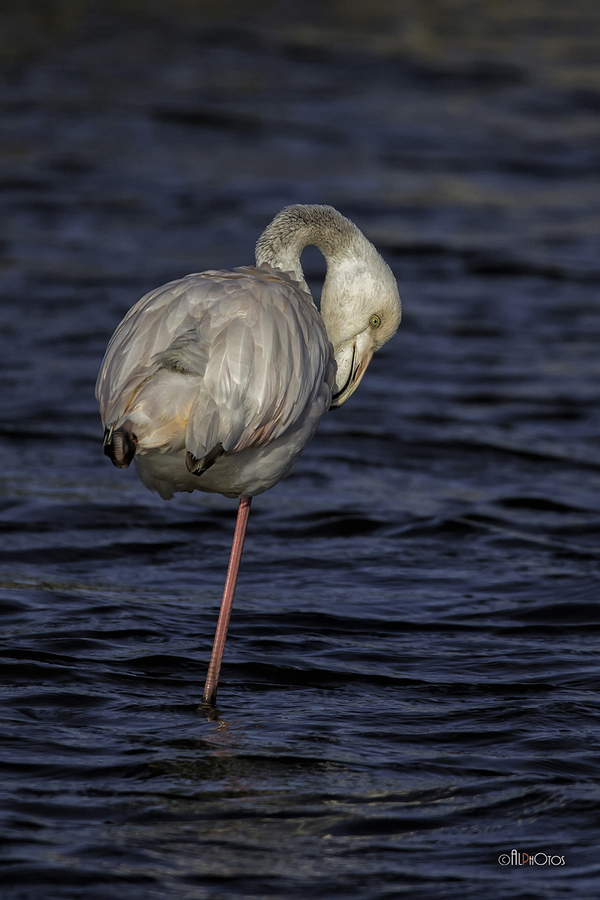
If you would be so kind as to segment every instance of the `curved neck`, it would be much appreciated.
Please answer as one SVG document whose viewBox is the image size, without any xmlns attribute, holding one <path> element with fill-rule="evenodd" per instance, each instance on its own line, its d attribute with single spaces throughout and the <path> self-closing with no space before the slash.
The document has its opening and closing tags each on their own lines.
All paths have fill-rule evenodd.
<svg viewBox="0 0 600 900">
<path fill-rule="evenodd" d="M 301 285 L 308 291 L 299 256 L 307 245 L 315 245 L 325 256 L 329 275 L 331 269 L 347 261 L 366 256 L 375 249 L 354 224 L 331 206 L 317 205 L 293 205 L 283 209 L 266 228 L 256 243 L 256 266 L 267 263 L 284 271 L 292 273 Z"/>
</svg>

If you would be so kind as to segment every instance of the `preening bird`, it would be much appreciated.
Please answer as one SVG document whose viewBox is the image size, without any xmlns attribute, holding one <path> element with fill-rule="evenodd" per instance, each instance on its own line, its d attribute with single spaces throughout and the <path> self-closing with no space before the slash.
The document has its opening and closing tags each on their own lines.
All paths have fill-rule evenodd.
<svg viewBox="0 0 600 900">
<path fill-rule="evenodd" d="M 224 646 L 252 497 L 268 489 L 290 473 L 328 408 L 340 407 L 358 387 L 374 353 L 394 335 L 401 320 L 401 307 L 396 281 L 388 265 L 358 228 L 331 206 L 295 205 L 284 208 L 267 227 L 256 244 L 256 265 L 191 274 L 149 292 L 130 309 L 110 339 L 95 386 L 104 428 L 104 452 L 118 468 L 127 468 L 133 459 L 142 483 L 168 500 L 175 492 L 201 490 L 239 499 L 238 515 L 218 623 L 203 698 L 204 705 L 214 706 Z M 299 258 L 306 245 L 316 245 L 328 263 L 319 313 L 306 283 Z"/>
</svg>

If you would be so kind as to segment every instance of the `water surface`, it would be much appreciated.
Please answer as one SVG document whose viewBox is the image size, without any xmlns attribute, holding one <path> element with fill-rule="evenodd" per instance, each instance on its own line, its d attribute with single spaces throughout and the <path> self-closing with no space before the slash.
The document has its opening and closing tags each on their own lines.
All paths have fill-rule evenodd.
<svg viewBox="0 0 600 900">
<path fill-rule="evenodd" d="M 165 31 L 133 25 L 95 29 L 5 68 L 0 166 L 2 237 L 1 471 L 2 768 L 3 896 L 12 900 L 224 898 L 531 898 L 592 897 L 598 892 L 599 668 L 600 459 L 598 394 L 600 85 L 589 38 L 594 10 L 581 3 L 565 19 L 552 6 L 526 26 L 513 10 L 488 46 L 465 13 L 439 50 L 377 43 L 335 43 L 328 32 L 211 27 Z M 184 495 L 166 504 L 104 458 L 93 384 L 106 342 L 124 312 L 146 290 L 191 271 L 250 263 L 257 235 L 283 204 L 330 202 L 358 223 L 384 254 L 399 280 L 406 316 L 397 337 L 378 354 L 352 402 L 327 416 L 292 477 L 254 502 L 215 719 L 198 712 L 234 523 L 235 503 L 220 497 Z M 513 850 L 538 855 L 539 865 L 502 866 L 498 858 Z M 324 266 L 317 252 L 304 256 L 310 282 L 318 294 Z"/>
</svg>

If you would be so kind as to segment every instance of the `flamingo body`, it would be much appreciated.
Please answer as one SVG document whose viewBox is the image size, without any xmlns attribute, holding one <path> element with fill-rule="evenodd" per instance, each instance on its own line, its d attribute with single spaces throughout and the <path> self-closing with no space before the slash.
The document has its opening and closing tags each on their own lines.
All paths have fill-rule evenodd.
<svg viewBox="0 0 600 900">
<path fill-rule="evenodd" d="M 290 276 L 267 265 L 189 275 L 148 293 L 129 311 L 110 341 L 96 387 L 107 435 L 124 428 L 136 437 L 135 463 L 142 482 L 167 500 L 176 492 L 198 490 L 221 493 L 230 497 L 255 496 L 287 476 L 330 405 L 334 374 L 333 351 L 322 320 L 309 294 Z M 219 444 L 224 452 L 199 476 L 188 469 L 189 455 L 201 461 Z"/>
</svg>

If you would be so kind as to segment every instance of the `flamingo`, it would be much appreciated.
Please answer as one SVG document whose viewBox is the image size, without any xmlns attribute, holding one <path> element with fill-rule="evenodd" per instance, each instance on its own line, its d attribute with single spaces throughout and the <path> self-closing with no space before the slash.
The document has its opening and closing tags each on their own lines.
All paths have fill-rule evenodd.
<svg viewBox="0 0 600 900">
<path fill-rule="evenodd" d="M 256 247 L 256 265 L 191 274 L 150 291 L 130 309 L 110 339 L 95 386 L 104 428 L 104 452 L 118 468 L 127 468 L 133 459 L 142 484 L 169 500 L 175 492 L 201 490 L 240 499 L 223 596 L 202 701 L 204 707 L 215 707 L 218 682 L 252 497 L 270 488 L 292 472 L 298 458 L 328 409 L 341 406 L 356 391 L 374 353 L 396 333 L 402 313 L 396 280 L 387 264 L 355 224 L 329 205 L 291 205 L 280 211 L 259 238 Z M 319 314 L 306 283 L 300 261 L 303 248 L 314 244 L 325 256 L 327 267 Z"/>
</svg>

